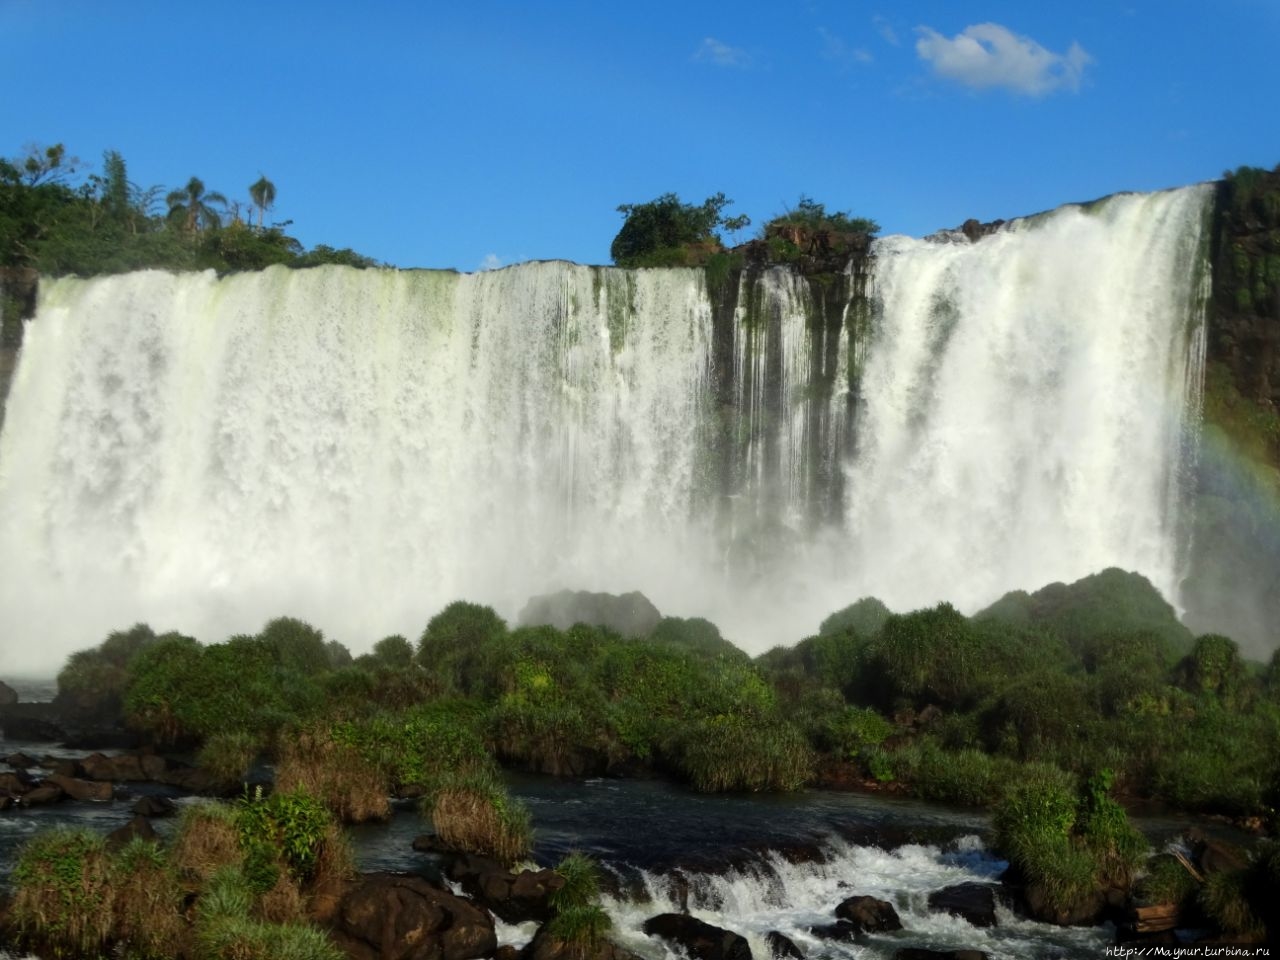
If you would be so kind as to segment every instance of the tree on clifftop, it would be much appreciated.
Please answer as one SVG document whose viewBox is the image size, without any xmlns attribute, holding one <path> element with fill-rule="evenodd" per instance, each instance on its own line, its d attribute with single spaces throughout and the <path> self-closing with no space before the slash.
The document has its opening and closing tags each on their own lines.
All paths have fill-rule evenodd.
<svg viewBox="0 0 1280 960">
<path fill-rule="evenodd" d="M 206 192 L 203 182 L 196 177 L 192 177 L 183 189 L 170 192 L 166 197 L 166 202 L 169 207 L 169 215 L 172 220 L 181 222 L 185 231 L 192 234 L 203 228 L 215 228 L 221 225 L 221 215 L 212 205 L 217 204 L 225 207 L 227 203 L 225 196 L 217 192 Z"/>
<path fill-rule="evenodd" d="M 704 247 L 710 252 L 720 248 L 721 242 L 715 230 L 722 228 L 732 232 L 747 226 L 750 221 L 745 215 L 729 218 L 723 217 L 722 210 L 733 202 L 719 192 L 699 205 L 683 204 L 675 193 L 667 193 L 647 203 L 621 205 L 616 209 L 627 218 L 612 243 L 610 253 L 616 264 L 622 267 L 687 265 L 697 260 L 690 257 L 691 248 Z"/>
<path fill-rule="evenodd" d="M 265 211 L 273 206 L 276 198 L 276 189 L 274 184 L 264 176 L 260 176 L 258 180 L 249 186 L 249 190 L 251 201 L 258 211 L 258 227 L 260 231 L 263 226 L 263 218 Z"/>
</svg>

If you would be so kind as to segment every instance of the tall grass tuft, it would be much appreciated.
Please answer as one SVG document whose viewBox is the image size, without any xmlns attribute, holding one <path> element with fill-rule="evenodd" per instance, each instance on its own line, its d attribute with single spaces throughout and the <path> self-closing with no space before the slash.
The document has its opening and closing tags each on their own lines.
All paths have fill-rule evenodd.
<svg viewBox="0 0 1280 960">
<path fill-rule="evenodd" d="M 522 804 L 512 798 L 491 770 L 443 776 L 427 800 L 427 807 L 437 835 L 448 846 L 461 851 L 489 856 L 508 865 L 526 857 L 531 847 L 532 833 L 529 813 Z"/>
<path fill-rule="evenodd" d="M 86 830 L 59 827 L 34 837 L 21 851 L 13 877 L 15 891 L 10 910 L 11 922 L 23 943 L 55 957 L 97 957 L 108 943 L 112 931 L 113 873 L 103 837 Z"/>
<path fill-rule="evenodd" d="M 352 745 L 338 741 L 326 731 L 319 729 L 298 732 L 282 742 L 276 769 L 276 786 L 283 791 L 303 790 L 319 799 L 342 821 L 350 823 L 387 819 L 391 813 L 386 774 L 366 758 Z"/>
<path fill-rule="evenodd" d="M 683 740 L 678 766 L 697 790 L 704 792 L 782 790 L 798 790 L 812 775 L 813 757 L 805 738 L 794 726 L 784 721 L 758 721 L 739 715 L 717 715 L 692 725 Z"/>
<path fill-rule="evenodd" d="M 168 857 L 154 841 L 135 837 L 116 853 L 113 864 L 114 870 L 113 908 L 114 924 L 113 938 L 126 947 L 125 954 L 134 960 L 163 960 L 178 956 L 186 925 L 181 914 L 183 893 Z"/>
</svg>

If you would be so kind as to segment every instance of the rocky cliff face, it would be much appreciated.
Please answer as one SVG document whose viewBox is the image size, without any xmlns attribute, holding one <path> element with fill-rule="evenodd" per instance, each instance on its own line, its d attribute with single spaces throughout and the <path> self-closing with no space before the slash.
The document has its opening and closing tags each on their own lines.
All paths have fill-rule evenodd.
<svg viewBox="0 0 1280 960">
<path fill-rule="evenodd" d="M 1210 307 L 1209 362 L 1223 364 L 1230 373 L 1231 382 L 1240 397 L 1274 414 L 1280 404 L 1280 166 L 1271 172 L 1245 168 L 1219 184 L 1215 214 L 1213 260 L 1214 288 Z"/>
<path fill-rule="evenodd" d="M 1197 631 L 1224 632 L 1239 640 L 1247 653 L 1264 657 L 1275 644 L 1275 623 L 1280 622 L 1280 169 L 1269 171 L 1242 167 L 1217 185 L 1211 252 L 1213 284 L 1208 310 L 1203 430 L 1195 480 L 1188 571 L 1183 597 L 1188 625 Z M 1238 601 L 1245 585 L 1253 604 Z"/>
</svg>

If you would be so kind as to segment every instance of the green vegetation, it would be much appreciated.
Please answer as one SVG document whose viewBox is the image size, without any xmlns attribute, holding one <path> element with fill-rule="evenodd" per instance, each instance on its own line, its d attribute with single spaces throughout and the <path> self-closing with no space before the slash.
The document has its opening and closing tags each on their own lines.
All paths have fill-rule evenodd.
<svg viewBox="0 0 1280 960">
<path fill-rule="evenodd" d="M 512 799 L 496 775 L 489 770 L 446 776 L 439 780 L 424 806 L 441 841 L 452 849 L 487 856 L 506 864 L 512 864 L 526 857 L 531 849 L 532 831 L 528 811 L 520 802 Z"/>
<path fill-rule="evenodd" d="M 996 846 L 1029 883 L 1038 888 L 1051 914 L 1067 917 L 1079 914 L 1083 904 L 1110 888 L 1126 890 L 1143 859 L 1147 842 L 1129 823 L 1123 809 L 1109 795 L 1113 777 L 1108 770 L 1088 780 L 1083 790 L 1076 790 L 1069 779 L 1055 773 L 1026 778 L 1010 788 L 997 808 L 994 820 Z"/>
<path fill-rule="evenodd" d="M 708 198 L 700 205 L 684 204 L 675 193 L 668 193 L 646 203 L 621 205 L 617 208 L 626 220 L 611 244 L 610 255 L 617 265 L 625 267 L 689 266 L 701 263 L 710 255 L 720 251 L 723 245 L 717 230 L 738 231 L 750 223 L 746 216 L 725 217 L 722 210 L 732 202 L 722 192 Z"/>
<path fill-rule="evenodd" d="M 10 918 L 22 944 L 45 956 L 87 958 L 118 956 L 147 960 L 185 956 L 196 958 L 257 957 L 332 960 L 342 956 L 321 932 L 306 925 L 305 897 L 315 886 L 352 873 L 347 842 L 319 801 L 301 792 L 278 792 L 264 798 L 260 793 L 233 805 L 205 803 L 186 808 L 173 843 L 167 849 L 150 840 L 134 839 L 113 852 L 99 834 L 59 828 L 36 835 L 23 850 L 13 877 L 15 891 Z M 185 905 L 194 898 L 194 923 Z"/>
<path fill-rule="evenodd" d="M 275 203 L 276 186 L 263 176 L 247 188 L 251 204 L 236 203 L 192 175 L 181 188 L 166 193 L 159 187 L 141 188 L 129 181 L 124 157 L 116 150 L 104 153 L 101 174 L 83 175 L 85 165 L 69 157 L 61 144 L 46 148 L 31 148 L 24 157 L 0 161 L 0 266 L 30 267 L 49 275 L 77 274 L 85 276 L 147 268 L 179 270 L 216 269 L 219 273 L 259 269 L 275 264 L 302 267 L 333 263 L 359 267 L 374 266 L 374 262 L 349 250 L 320 246 L 308 252 L 279 225 L 264 226 L 264 213 Z M 251 205 L 258 213 L 256 226 L 240 215 L 242 208 Z"/>
<path fill-rule="evenodd" d="M 590 956 L 605 938 L 612 927 L 612 921 L 599 903 L 600 891 L 598 867 L 588 855 L 575 852 L 563 858 L 554 870 L 565 879 L 564 887 L 552 892 L 549 898 L 552 915 L 545 928 L 547 934 L 566 943 L 571 956 L 580 957 Z"/>
</svg>

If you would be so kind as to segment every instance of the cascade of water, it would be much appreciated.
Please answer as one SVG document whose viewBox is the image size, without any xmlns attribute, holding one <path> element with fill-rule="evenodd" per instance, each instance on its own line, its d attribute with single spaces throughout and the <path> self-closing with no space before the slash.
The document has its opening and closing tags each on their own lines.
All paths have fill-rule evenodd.
<svg viewBox="0 0 1280 960">
<path fill-rule="evenodd" d="M 1177 470 L 1198 397 L 1204 187 L 1055 210 L 968 246 L 888 238 L 877 244 L 870 321 L 818 306 L 807 283 L 774 269 L 743 283 L 725 352 L 700 270 L 624 271 L 542 262 L 476 275 L 327 268 L 230 276 L 154 273 L 46 283 L 25 340 L 0 442 L 0 637 L 46 637 L 42 650 L 6 643 L 6 669 L 37 665 L 139 620 L 217 640 L 285 613 L 306 618 L 359 650 L 391 631 L 412 635 L 449 600 L 471 598 L 512 616 L 530 594 L 563 588 L 646 592 L 665 613 L 712 618 L 731 638 L 755 650 L 803 636 L 828 612 L 870 594 L 902 609 L 948 599 L 971 609 L 1009 589 L 1080 577 L 1112 564 L 1143 572 L 1171 597 L 1178 581 Z"/>
<path fill-rule="evenodd" d="M 992 883 L 1007 865 L 986 852 L 976 837 L 965 838 L 948 849 L 911 844 L 891 851 L 834 840 L 827 845 L 819 862 L 792 863 L 776 852 L 723 874 L 684 874 L 689 914 L 746 937 L 754 956 L 771 956 L 767 933 L 777 931 L 788 937 L 808 956 L 839 958 L 889 958 L 906 945 L 942 950 L 971 949 L 984 951 L 994 960 L 1022 960 L 1029 957 L 1086 956 L 1101 950 L 1108 940 L 1103 928 L 1060 928 L 1019 918 L 999 906 L 997 927 L 979 929 L 963 919 L 929 910 L 928 893 L 965 882 Z M 613 938 L 623 946 L 648 960 L 671 960 L 679 955 L 675 949 L 643 933 L 643 921 L 660 913 L 679 912 L 684 904 L 673 875 L 640 873 L 641 891 L 635 896 L 606 898 L 605 905 L 614 923 Z M 871 896 L 892 903 L 903 925 L 903 931 L 860 937 L 857 942 L 840 942 L 818 938 L 811 929 L 835 923 L 834 907 L 851 896 Z"/>
</svg>

